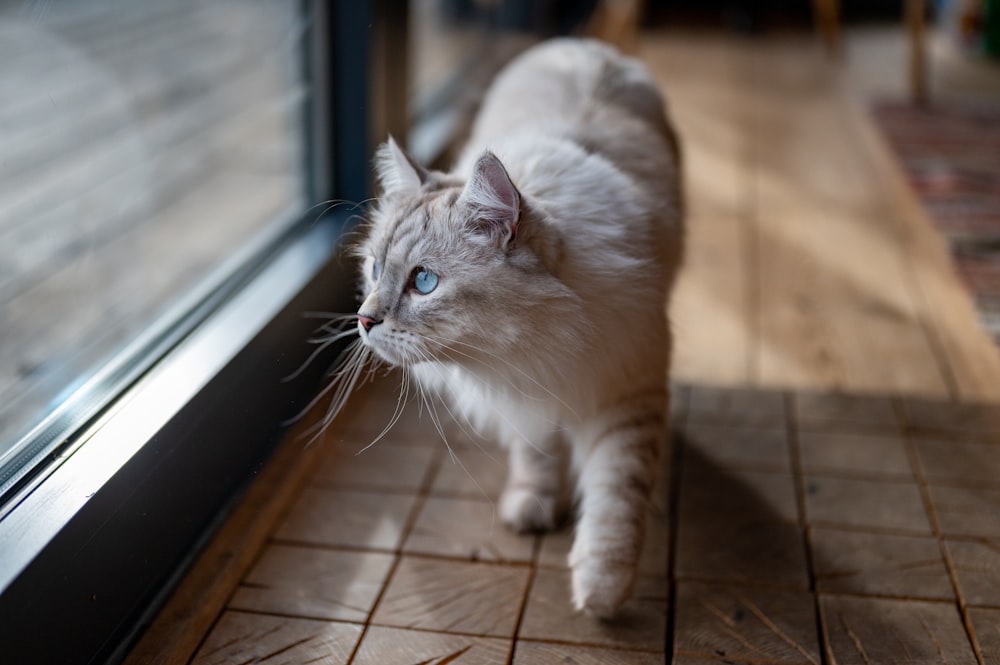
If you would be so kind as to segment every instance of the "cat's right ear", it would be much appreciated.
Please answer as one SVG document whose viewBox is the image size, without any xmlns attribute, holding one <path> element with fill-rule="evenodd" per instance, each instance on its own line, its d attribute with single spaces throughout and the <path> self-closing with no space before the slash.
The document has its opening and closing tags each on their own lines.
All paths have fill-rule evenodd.
<svg viewBox="0 0 1000 665">
<path fill-rule="evenodd" d="M 478 159 L 460 199 L 472 212 L 472 226 L 476 231 L 491 237 L 500 247 L 506 247 L 516 237 L 520 214 L 520 194 L 498 157 L 490 151 L 486 151 Z"/>
<path fill-rule="evenodd" d="M 418 163 L 396 143 L 394 139 L 390 136 L 387 142 L 378 147 L 376 154 L 375 163 L 377 177 L 383 193 L 388 196 L 415 194 L 430 175 L 428 171 Z"/>
</svg>

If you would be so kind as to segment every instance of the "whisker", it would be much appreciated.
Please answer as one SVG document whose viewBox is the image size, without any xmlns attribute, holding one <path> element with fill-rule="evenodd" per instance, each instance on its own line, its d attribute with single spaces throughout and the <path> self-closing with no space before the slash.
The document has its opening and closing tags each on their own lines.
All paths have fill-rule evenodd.
<svg viewBox="0 0 1000 665">
<path fill-rule="evenodd" d="M 553 454 L 545 450 L 539 446 L 530 438 L 521 431 L 516 424 L 509 419 L 501 410 L 491 405 L 494 414 L 516 434 L 532 448 L 544 457 L 553 457 Z M 475 377 L 483 383 L 484 387 L 488 390 L 492 389 L 486 381 Z M 556 424 L 546 419 L 547 422 L 554 425 Z"/>
<path fill-rule="evenodd" d="M 449 352 L 475 361 L 489 368 L 490 366 L 488 362 L 457 350 L 445 343 L 441 338 L 437 339 L 426 337 L 426 339 L 431 340 L 441 347 L 443 354 L 450 360 L 461 366 L 462 361 L 451 356 Z M 544 401 L 543 397 L 536 396 L 526 393 L 508 377 L 502 374 L 498 374 L 510 387 L 527 400 L 534 401 Z M 488 383 L 479 376 L 475 377 L 489 389 L 493 389 Z M 470 376 L 475 374 L 469 373 Z"/>
<path fill-rule="evenodd" d="M 427 335 L 426 338 L 439 343 L 450 344 L 458 344 L 487 355 L 503 363 L 523 376 L 558 402 L 568 410 L 574 417 L 579 418 L 579 416 L 569 405 L 553 392 L 540 383 L 533 377 L 517 366 L 502 357 L 487 350 L 459 340 L 452 340 L 444 337 Z M 463 353 L 451 346 L 449 350 L 484 364 L 488 364 L 482 360 L 471 355 Z"/>
<path fill-rule="evenodd" d="M 294 416 L 283 422 L 281 426 L 288 426 L 298 421 L 307 413 L 321 400 L 332 391 L 342 384 L 340 379 L 344 374 L 338 373 L 311 401 Z M 363 364 L 366 349 L 359 338 L 350 344 L 342 353 L 335 367 L 340 368 L 345 368 L 357 363 Z M 305 434 L 312 432 L 315 426 L 305 432 Z"/>
<path fill-rule="evenodd" d="M 313 361 L 323 352 L 333 344 L 343 338 L 356 334 L 356 331 L 346 331 L 335 335 L 331 336 L 320 341 L 313 342 L 320 344 L 295 371 L 283 378 L 281 383 L 287 383 L 293 380 L 302 374 Z"/>
<path fill-rule="evenodd" d="M 393 414 L 389 422 L 375 439 L 354 454 L 359 455 L 372 447 L 386 436 L 402 415 L 405 409 L 406 400 L 404 396 L 408 396 L 409 390 L 409 375 L 404 371 L 400 387 L 400 391 Z"/>
<path fill-rule="evenodd" d="M 302 318 L 313 319 L 317 319 L 322 318 L 332 320 L 348 320 L 356 318 L 356 313 L 340 313 L 320 311 L 307 311 L 302 313 Z"/>
<path fill-rule="evenodd" d="M 336 332 L 332 332 L 328 335 L 306 339 L 308 343 L 317 344 L 323 344 L 339 340 L 340 339 L 354 335 L 359 333 L 356 329 L 352 328 L 353 329 L 343 330 Z"/>
<path fill-rule="evenodd" d="M 370 202 L 376 200 L 375 198 L 371 198 L 358 202 L 354 202 L 347 200 L 340 200 L 334 199 L 318 202 L 305 211 L 307 215 L 317 208 L 324 205 L 328 206 L 315 216 L 315 220 L 318 220 L 332 210 L 342 205 L 351 205 L 352 211 L 360 208 Z"/>
<path fill-rule="evenodd" d="M 348 362 L 334 365 L 327 373 L 327 377 L 335 379 L 353 371 L 352 365 Z M 352 344 L 355 348 L 349 352 L 353 356 L 367 355 L 367 349 L 358 337 Z"/>
<path fill-rule="evenodd" d="M 492 407 L 494 414 L 501 420 L 523 440 L 532 448 L 541 455 L 547 457 L 553 457 L 552 453 L 543 449 L 524 433 L 499 409 Z M 487 392 L 493 392 L 495 389 L 486 381 L 475 374 L 470 372 L 467 376 L 472 377 L 479 381 Z M 559 423 L 546 418 L 544 420 L 553 426 L 554 431 L 561 431 L 566 428 Z M 460 354 L 462 353 L 446 345 L 442 345 L 444 355 L 449 358 L 448 351 L 452 351 Z M 527 398 L 531 397 L 522 392 L 518 387 L 508 380 L 512 387 L 519 393 Z M 472 358 L 482 363 L 480 359 Z M 473 430 L 477 429 L 473 426 Z"/>
<path fill-rule="evenodd" d="M 438 433 L 441 439 L 444 443 L 453 463 L 457 464 L 462 470 L 472 481 L 480 492 L 489 502 L 493 511 L 493 515 L 491 523 L 491 530 L 495 520 L 496 506 L 492 498 L 485 490 L 476 478 L 459 458 L 455 450 L 451 447 L 432 401 L 427 396 L 423 386 L 417 381 L 418 394 L 424 401 L 428 410 L 428 414 Z"/>
<path fill-rule="evenodd" d="M 447 401 L 439 397 L 439 401 L 454 421 L 470 441 L 491 461 L 500 464 L 487 450 L 480 445 L 478 438 L 482 436 L 477 429 L 468 419 L 463 413 L 462 419 L 458 418 L 448 405 Z M 427 366 L 434 370 L 442 380 L 443 383 L 444 379 L 439 368 L 429 358 L 425 361 Z M 463 424 L 463 421 L 474 431 L 470 433 Z M 422 353 L 421 355 L 427 355 Z"/>
<path fill-rule="evenodd" d="M 316 441 L 323 433 L 345 405 L 355 386 L 368 358 L 368 348 L 362 344 L 357 347 L 357 352 L 347 361 L 350 365 L 350 371 L 338 373 L 338 377 L 345 377 L 344 381 L 336 380 L 332 384 L 338 386 L 322 420 L 307 430 L 304 434 L 313 434 L 305 446 L 307 447 Z"/>
</svg>

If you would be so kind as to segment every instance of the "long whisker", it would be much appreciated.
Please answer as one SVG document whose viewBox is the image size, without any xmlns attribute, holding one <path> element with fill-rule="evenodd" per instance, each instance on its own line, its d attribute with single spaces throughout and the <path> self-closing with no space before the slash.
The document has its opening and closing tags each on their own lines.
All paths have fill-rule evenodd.
<svg viewBox="0 0 1000 665">
<path fill-rule="evenodd" d="M 357 317 L 357 313 L 342 314 L 338 314 L 323 312 L 307 312 L 303 314 L 303 318 L 315 319 L 319 318 L 327 320 L 315 329 L 314 333 L 324 332 L 329 333 L 335 333 L 343 331 L 356 326 Z"/>
<path fill-rule="evenodd" d="M 499 463 L 487 450 L 480 445 L 478 439 L 482 436 L 475 427 L 463 413 L 460 419 L 448 405 L 447 401 L 439 398 L 439 401 L 451 417 L 470 441 L 491 461 L 495 463 Z M 444 378 L 440 370 L 433 361 L 427 358 L 425 366 L 431 368 L 444 382 Z M 473 430 L 471 432 L 466 428 L 466 425 Z M 426 352 L 419 355 L 426 356 Z"/>
<path fill-rule="evenodd" d="M 300 376 L 313 361 L 323 352 L 333 344 L 341 339 L 357 334 L 356 330 L 348 330 L 328 337 L 310 341 L 320 344 L 296 370 L 282 379 L 283 384 L 289 382 Z"/>
<path fill-rule="evenodd" d="M 319 202 L 310 207 L 304 214 L 308 214 L 320 206 L 327 205 L 321 212 L 316 215 L 315 219 L 318 220 L 330 211 L 342 205 L 350 205 L 352 211 L 361 208 L 368 203 L 377 199 L 370 198 L 359 202 L 354 202 L 347 200 L 337 200 L 333 199 Z"/>
<path fill-rule="evenodd" d="M 458 340 L 452 340 L 444 337 L 427 335 L 427 339 L 449 345 L 458 344 L 478 352 L 483 353 L 503 363 L 521 375 L 557 401 L 569 411 L 574 417 L 579 418 L 579 415 L 564 401 L 557 395 L 540 383 L 533 377 L 512 363 L 498 355 L 469 343 Z M 484 364 L 485 362 L 471 355 L 463 353 L 451 346 L 449 350 Z"/>
<path fill-rule="evenodd" d="M 399 394 L 393 414 L 389 422 L 375 439 L 354 454 L 359 455 L 367 450 L 383 439 L 398 421 L 404 412 L 406 402 L 409 392 L 409 374 L 404 371 Z"/>
<path fill-rule="evenodd" d="M 352 327 L 351 329 L 335 331 L 329 331 L 329 334 L 319 336 L 310 338 L 306 341 L 309 343 L 316 344 L 324 344 L 330 342 L 336 341 L 343 338 L 358 334 L 357 329 Z"/>
<path fill-rule="evenodd" d="M 453 348 L 443 341 L 443 338 L 436 339 L 425 335 L 425 339 L 433 342 L 439 346 L 442 351 L 443 355 L 453 362 L 460 365 L 463 364 L 461 360 L 450 355 L 452 353 L 462 357 L 473 360 L 490 369 L 489 363 L 479 358 L 475 357 Z M 526 393 L 512 380 L 508 377 L 502 374 L 498 374 L 511 388 L 527 400 L 534 401 L 543 401 L 544 398 Z M 493 390 L 493 387 L 480 377 L 476 376 L 487 389 Z"/>
<path fill-rule="evenodd" d="M 441 439 L 444 443 L 453 463 L 457 464 L 462 470 L 472 481 L 483 496 L 490 502 L 493 512 L 491 519 L 491 532 L 495 521 L 496 506 L 492 498 L 485 490 L 474 476 L 459 458 L 456 452 L 450 444 L 445 433 L 439 417 L 431 399 L 427 396 L 426 392 L 419 382 L 417 382 L 418 394 L 427 406 L 427 411 L 430 418 Z"/>
<path fill-rule="evenodd" d="M 336 395 L 339 395 L 344 384 L 341 380 L 347 372 L 352 371 L 355 366 L 363 366 L 366 359 L 367 351 L 360 338 L 353 342 L 342 352 L 340 361 L 334 366 L 338 369 L 333 375 L 333 379 L 294 416 L 282 423 L 284 427 L 296 422 L 312 409 L 316 404 L 332 391 L 336 390 L 334 402 L 338 401 Z M 317 426 L 312 426 L 306 433 L 311 433 Z M 324 427 L 327 419 L 319 424 Z"/>
<path fill-rule="evenodd" d="M 302 318 L 313 319 L 327 319 L 332 321 L 349 320 L 355 319 L 358 315 L 355 313 L 342 313 L 319 311 L 307 311 L 302 313 Z"/>
<path fill-rule="evenodd" d="M 521 431 L 516 424 L 507 417 L 500 409 L 493 407 L 494 414 L 512 430 L 516 434 L 532 448 L 544 457 L 553 457 L 553 455 L 538 445 L 530 438 Z M 492 387 L 485 381 L 473 374 L 467 376 L 472 376 L 481 382 L 486 390 L 492 391 Z M 559 424 L 546 419 L 549 424 L 556 425 Z M 561 427 L 556 428 L 561 430 Z"/>
<path fill-rule="evenodd" d="M 442 354 L 449 359 L 459 364 L 461 362 L 451 357 L 450 353 L 454 353 L 473 360 L 488 366 L 486 362 L 457 350 L 438 340 L 434 340 L 439 344 L 442 350 Z M 517 392 L 526 399 L 538 401 L 544 399 L 540 397 L 529 395 L 522 390 L 512 381 L 507 376 L 499 375 Z M 526 437 L 498 410 L 494 409 L 497 414 L 518 434 L 534 447 L 538 448 Z M 473 377 L 480 382 L 488 392 L 494 392 L 495 388 L 486 381 L 474 373 L 470 372 L 468 376 Z M 546 418 L 545 420 L 557 430 L 561 430 L 566 428 L 560 423 Z"/>
<path fill-rule="evenodd" d="M 307 444 L 307 447 L 317 440 L 343 408 L 357 383 L 358 379 L 364 368 L 369 355 L 369 349 L 362 344 L 357 347 L 357 351 L 348 362 L 350 363 L 350 370 L 346 372 L 338 372 L 337 377 L 345 379 L 333 381 L 337 386 L 330 404 L 322 420 L 307 430 L 306 434 L 313 433 Z"/>
</svg>

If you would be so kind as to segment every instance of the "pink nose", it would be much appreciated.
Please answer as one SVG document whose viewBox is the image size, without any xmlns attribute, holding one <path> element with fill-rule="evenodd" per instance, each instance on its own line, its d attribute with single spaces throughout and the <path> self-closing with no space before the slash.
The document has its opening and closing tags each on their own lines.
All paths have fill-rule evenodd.
<svg viewBox="0 0 1000 665">
<path fill-rule="evenodd" d="M 367 332 L 379 322 L 374 319 L 370 317 L 364 315 L 358 314 L 358 321 Z"/>
</svg>

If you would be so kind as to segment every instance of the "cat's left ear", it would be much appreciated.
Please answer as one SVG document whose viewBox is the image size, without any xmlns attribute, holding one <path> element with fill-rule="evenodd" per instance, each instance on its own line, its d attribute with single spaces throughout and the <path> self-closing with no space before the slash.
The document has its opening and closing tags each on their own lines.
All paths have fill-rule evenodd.
<svg viewBox="0 0 1000 665">
<path fill-rule="evenodd" d="M 376 153 L 375 162 L 378 180 L 384 194 L 389 195 L 403 194 L 408 195 L 416 194 L 420 189 L 423 183 L 430 177 L 430 173 L 397 144 L 391 135 L 387 141 L 379 147 Z"/>
<path fill-rule="evenodd" d="M 477 161 L 460 199 L 471 211 L 470 223 L 476 231 L 489 235 L 502 247 L 506 247 L 515 238 L 518 228 L 520 212 L 520 195 L 500 160 L 492 152 L 486 151 Z"/>
</svg>

